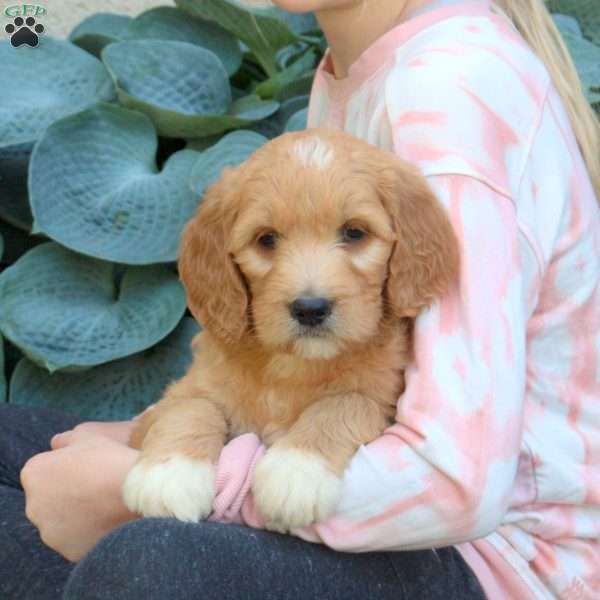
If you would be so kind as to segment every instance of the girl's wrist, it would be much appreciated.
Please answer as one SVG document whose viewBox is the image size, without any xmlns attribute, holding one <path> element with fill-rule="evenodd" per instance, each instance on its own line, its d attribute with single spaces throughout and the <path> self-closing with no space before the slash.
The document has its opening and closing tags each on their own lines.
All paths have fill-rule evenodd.
<svg viewBox="0 0 600 600">
<path fill-rule="evenodd" d="M 123 500 L 122 489 L 123 484 L 130 470 L 134 467 L 140 452 L 129 447 L 119 446 L 118 457 L 115 461 L 115 469 L 106 474 L 106 478 L 105 482 L 107 493 L 106 515 L 109 520 L 113 521 L 115 526 L 134 519 L 139 518 L 139 515 L 130 511 Z"/>
</svg>

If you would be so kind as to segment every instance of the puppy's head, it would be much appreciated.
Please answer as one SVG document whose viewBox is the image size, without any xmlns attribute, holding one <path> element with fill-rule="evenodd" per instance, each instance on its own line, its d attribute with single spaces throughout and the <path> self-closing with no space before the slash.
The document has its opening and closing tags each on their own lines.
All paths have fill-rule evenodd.
<svg viewBox="0 0 600 600">
<path fill-rule="evenodd" d="M 396 157 L 345 134 L 324 130 L 287 134 L 265 145 L 240 167 L 227 171 L 207 192 L 196 216 L 188 223 L 183 236 L 179 267 L 193 315 L 213 334 L 229 345 L 237 343 L 249 335 L 269 351 L 292 352 L 304 358 L 327 359 L 372 340 L 390 320 L 414 316 L 444 293 L 457 274 L 458 250 L 453 230 L 421 174 Z"/>
</svg>

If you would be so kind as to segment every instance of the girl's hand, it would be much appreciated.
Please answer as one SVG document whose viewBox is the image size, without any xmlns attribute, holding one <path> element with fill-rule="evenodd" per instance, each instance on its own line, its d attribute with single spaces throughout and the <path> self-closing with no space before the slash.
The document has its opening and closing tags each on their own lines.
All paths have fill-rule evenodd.
<svg viewBox="0 0 600 600">
<path fill-rule="evenodd" d="M 126 508 L 121 497 L 121 486 L 128 472 L 136 462 L 138 452 L 115 439 L 124 439 L 125 426 L 106 429 L 105 424 L 100 428 L 104 433 L 92 431 L 97 424 L 87 424 L 76 429 L 56 436 L 51 441 L 52 451 L 40 453 L 29 460 L 21 470 L 21 481 L 26 495 L 26 515 L 39 530 L 42 541 L 70 561 L 76 562 L 86 554 L 101 538 L 117 526 L 138 517 Z"/>
<path fill-rule="evenodd" d="M 73 430 L 75 432 L 89 433 L 94 434 L 108 438 L 123 445 L 127 445 L 132 431 L 136 422 L 134 419 L 129 421 L 119 421 L 111 422 L 91 421 L 82 423 L 76 426 Z"/>
<path fill-rule="evenodd" d="M 127 445 L 136 422 L 147 412 L 153 410 L 155 405 L 154 404 L 149 406 L 141 413 L 129 421 L 104 422 L 100 421 L 92 421 L 81 423 L 74 428 L 75 431 L 94 433 L 107 437 L 117 442 Z"/>
</svg>

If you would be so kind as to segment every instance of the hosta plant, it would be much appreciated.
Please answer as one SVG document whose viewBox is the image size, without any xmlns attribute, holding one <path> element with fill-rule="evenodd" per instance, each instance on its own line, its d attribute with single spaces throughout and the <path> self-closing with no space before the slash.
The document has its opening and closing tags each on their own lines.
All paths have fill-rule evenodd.
<svg viewBox="0 0 600 600">
<path fill-rule="evenodd" d="M 323 50 L 323 40 L 313 15 L 291 15 L 275 9 L 250 12 L 227 0 L 197 0 L 149 10 L 134 18 L 109 14 L 92 15 L 73 30 L 67 41 L 43 37 L 37 48 L 0 43 L 2 101 L 0 117 L 0 401 L 59 408 L 91 418 L 126 418 L 156 400 L 167 383 L 181 376 L 190 362 L 190 341 L 200 327 L 186 314 L 185 298 L 175 265 L 181 230 L 198 205 L 207 186 L 219 177 L 224 167 L 239 164 L 268 139 L 289 128 L 304 128 L 311 77 Z"/>
<path fill-rule="evenodd" d="M 190 362 L 190 341 L 200 328 L 186 312 L 185 299 L 175 265 L 181 229 L 201 201 L 205 188 L 220 175 L 224 167 L 239 164 L 269 138 L 306 127 L 308 95 L 314 70 L 326 46 L 313 15 L 293 15 L 274 8 L 249 11 L 234 0 L 176 0 L 176 6 L 153 8 L 134 18 L 113 14 L 94 14 L 75 27 L 66 41 L 43 37 L 37 49 L 0 42 L 0 90 L 0 401 L 58 408 L 92 418 L 127 418 L 158 399 L 166 384 L 182 375 Z M 600 3 L 596 0 L 547 0 L 576 62 L 589 101 L 600 108 Z"/>
</svg>

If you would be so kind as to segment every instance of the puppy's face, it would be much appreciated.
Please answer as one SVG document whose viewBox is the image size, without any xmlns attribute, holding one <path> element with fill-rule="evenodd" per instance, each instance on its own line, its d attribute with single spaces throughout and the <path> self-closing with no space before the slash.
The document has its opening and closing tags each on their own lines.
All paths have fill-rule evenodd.
<svg viewBox="0 0 600 600">
<path fill-rule="evenodd" d="M 412 317 L 446 291 L 457 270 L 458 258 L 456 239 L 445 215 L 421 174 L 392 155 L 347 135 L 322 129 L 285 135 L 266 144 L 241 166 L 228 172 L 208 190 L 195 218 L 187 226 L 183 236 L 179 266 L 192 312 L 209 331 L 226 343 L 235 344 L 248 335 L 272 352 L 290 352 L 307 359 L 330 359 L 372 339 L 380 332 L 382 324 L 394 318 Z"/>
<path fill-rule="evenodd" d="M 270 168 L 258 161 L 246 180 L 229 244 L 229 250 L 247 282 L 251 298 L 251 310 L 255 333 L 262 344 L 270 349 L 291 352 L 309 359 L 330 358 L 376 335 L 383 316 L 384 287 L 387 276 L 387 267 L 395 239 L 391 218 L 381 202 L 375 179 L 355 170 L 356 166 L 344 150 L 325 140 L 314 137 L 297 139 L 279 152 Z"/>
</svg>

